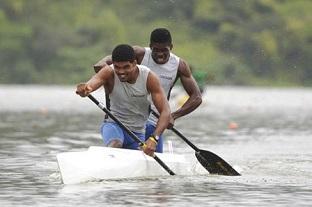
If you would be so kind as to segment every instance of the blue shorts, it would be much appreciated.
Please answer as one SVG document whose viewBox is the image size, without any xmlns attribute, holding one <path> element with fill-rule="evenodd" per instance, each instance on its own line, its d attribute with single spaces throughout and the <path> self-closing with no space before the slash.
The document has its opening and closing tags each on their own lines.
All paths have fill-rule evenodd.
<svg viewBox="0 0 312 207">
<path fill-rule="evenodd" d="M 152 123 L 148 121 L 146 124 L 145 139 L 146 141 L 154 132 L 156 127 Z M 160 135 L 156 149 L 156 152 L 162 153 L 163 151 L 163 137 L 164 136 Z"/>
<path fill-rule="evenodd" d="M 116 123 L 114 122 L 103 122 L 101 126 L 101 133 L 104 143 L 106 146 L 113 140 L 119 140 L 122 144 L 122 148 L 129 149 L 133 149 L 138 150 L 139 148 L 139 144 L 125 131 Z M 145 139 L 145 137 L 143 133 L 139 133 L 133 132 L 143 143 Z"/>
</svg>

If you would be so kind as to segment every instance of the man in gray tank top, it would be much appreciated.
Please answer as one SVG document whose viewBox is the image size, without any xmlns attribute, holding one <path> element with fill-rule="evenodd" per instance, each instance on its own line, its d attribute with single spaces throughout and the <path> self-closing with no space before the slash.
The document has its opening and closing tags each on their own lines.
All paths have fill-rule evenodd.
<svg viewBox="0 0 312 207">
<path fill-rule="evenodd" d="M 160 136 L 169 124 L 170 118 L 170 111 L 169 104 L 166 98 L 157 75 L 145 66 L 137 65 L 133 48 L 128 45 L 119 45 L 112 51 L 112 65 L 107 65 L 104 67 L 88 81 L 77 85 L 76 93 L 83 97 L 102 86 L 105 88 L 105 92 L 109 95 L 110 103 L 110 111 L 117 119 L 127 127 L 139 138 L 146 144 L 143 150 L 148 155 L 152 156 L 155 151 Z M 138 145 L 117 123 L 110 119 L 106 119 L 102 125 L 101 132 L 104 142 L 106 146 L 131 149 L 138 149 Z M 149 97 L 151 97 L 154 105 L 160 113 L 160 117 L 156 124 L 155 129 L 149 139 L 145 140 L 145 124 L 149 116 L 149 110 L 150 102 Z"/>
<path fill-rule="evenodd" d="M 202 100 L 200 91 L 198 85 L 193 77 L 188 63 L 171 52 L 173 46 L 170 32 L 164 28 L 158 28 L 153 30 L 150 37 L 150 43 L 149 48 L 146 47 L 134 46 L 137 63 L 146 66 L 156 73 L 160 79 L 163 88 L 169 100 L 171 89 L 179 78 L 183 86 L 189 97 L 183 105 L 177 110 L 171 114 L 171 119 L 168 128 L 172 127 L 175 120 L 193 111 L 201 104 Z M 146 138 L 148 138 L 154 131 L 158 119 L 152 114 L 151 114 L 146 125 Z M 95 72 L 100 71 L 103 66 L 113 63 L 112 62 L 111 56 L 107 56 L 94 65 Z M 156 152 L 163 152 L 163 138 L 160 136 Z M 151 108 L 155 111 L 156 107 L 152 105 Z"/>
</svg>

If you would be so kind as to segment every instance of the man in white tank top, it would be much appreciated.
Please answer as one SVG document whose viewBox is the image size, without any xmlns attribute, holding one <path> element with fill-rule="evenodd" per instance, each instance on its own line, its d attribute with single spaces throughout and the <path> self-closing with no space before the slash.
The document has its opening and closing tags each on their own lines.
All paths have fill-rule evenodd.
<svg viewBox="0 0 312 207">
<path fill-rule="evenodd" d="M 133 47 L 135 52 L 137 63 L 148 67 L 157 74 L 160 79 L 162 86 L 169 100 L 171 89 L 178 78 L 180 80 L 189 97 L 183 105 L 177 110 L 171 114 L 171 119 L 168 128 L 172 127 L 175 120 L 193 111 L 201 104 L 202 100 L 200 91 L 198 85 L 193 77 L 188 63 L 171 52 L 173 46 L 170 32 L 164 28 L 158 28 L 153 30 L 150 37 L 150 43 L 149 48 L 146 48 L 138 46 Z M 146 139 L 152 134 L 155 129 L 157 119 L 152 113 L 146 125 Z M 103 66 L 113 63 L 112 62 L 111 56 L 107 56 L 94 65 L 95 72 L 100 71 Z M 156 152 L 163 152 L 162 146 L 163 138 L 160 136 Z M 155 105 L 150 107 L 155 111 Z"/>
<path fill-rule="evenodd" d="M 148 155 L 152 156 L 156 149 L 159 137 L 168 126 L 170 119 L 170 107 L 160 83 L 159 79 L 155 73 L 145 66 L 137 65 L 133 48 L 128 45 L 119 45 L 112 51 L 112 65 L 107 65 L 104 67 L 88 81 L 77 86 L 76 93 L 83 97 L 103 86 L 111 101 L 110 110 L 112 114 L 146 144 L 143 150 Z M 117 123 L 110 119 L 106 119 L 102 125 L 101 132 L 104 142 L 106 146 L 131 149 L 138 149 L 138 145 Z M 146 141 L 145 136 L 145 124 L 149 116 L 149 108 L 150 102 L 149 97 L 151 97 L 156 108 L 160 113 L 160 117 L 152 134 Z"/>
</svg>

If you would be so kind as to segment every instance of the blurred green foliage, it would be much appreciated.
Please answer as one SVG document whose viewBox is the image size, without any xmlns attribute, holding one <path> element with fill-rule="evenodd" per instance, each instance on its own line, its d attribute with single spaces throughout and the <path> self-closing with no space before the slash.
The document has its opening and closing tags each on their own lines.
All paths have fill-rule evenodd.
<svg viewBox="0 0 312 207">
<path fill-rule="evenodd" d="M 39 84 L 73 84 L 86 80 L 93 74 L 92 65 L 104 56 L 110 53 L 116 44 L 127 43 L 134 45 L 148 46 L 150 32 L 157 27 L 167 27 L 172 33 L 174 44 L 173 52 L 189 62 L 195 71 L 201 70 L 208 74 L 212 84 L 229 85 L 295 86 L 312 86 L 312 0 L 306 0 L 92 0 L 52 0 L 0 0 L 0 83 Z"/>
</svg>

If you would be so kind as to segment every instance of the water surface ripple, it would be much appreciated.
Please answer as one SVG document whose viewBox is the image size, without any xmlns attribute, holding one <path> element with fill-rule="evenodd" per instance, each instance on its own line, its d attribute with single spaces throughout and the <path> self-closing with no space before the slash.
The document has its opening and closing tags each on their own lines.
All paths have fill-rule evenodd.
<svg viewBox="0 0 312 207">
<path fill-rule="evenodd" d="M 98 131 L 100 123 L 103 118 L 103 113 L 87 99 L 82 99 L 74 94 L 74 86 L 0 86 L 0 206 L 10 207 L 17 206 L 94 206 L 242 206 L 312 206 L 312 200 L 312 135 L 312 89 L 281 89 L 226 87 L 208 87 L 204 95 L 204 102 L 196 112 L 176 121 L 176 128 L 200 148 L 212 151 L 227 161 L 242 173 L 241 177 L 233 177 L 206 175 L 200 176 L 181 176 L 92 182 L 73 185 L 62 185 L 55 155 L 61 152 L 83 150 L 91 146 L 102 146 L 102 141 Z M 193 150 L 171 132 L 167 130 L 166 137 L 173 142 L 174 152 L 194 156 Z M 177 88 L 171 106 L 176 108 L 182 96 Z M 94 95 L 103 100 L 102 90 Z M 229 127 L 232 122 L 238 127 L 234 129 Z"/>
</svg>

